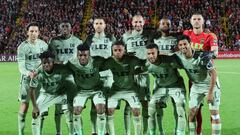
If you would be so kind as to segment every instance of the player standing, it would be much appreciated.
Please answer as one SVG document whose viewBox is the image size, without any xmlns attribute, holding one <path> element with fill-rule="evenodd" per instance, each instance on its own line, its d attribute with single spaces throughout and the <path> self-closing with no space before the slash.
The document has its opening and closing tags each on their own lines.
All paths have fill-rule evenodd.
<svg viewBox="0 0 240 135">
<path fill-rule="evenodd" d="M 48 111 L 48 108 L 53 105 L 57 104 L 62 105 L 66 105 L 67 103 L 67 98 L 66 93 L 67 95 L 68 91 L 74 92 L 76 88 L 74 80 L 71 72 L 67 68 L 62 65 L 55 65 L 54 62 L 54 54 L 49 51 L 44 51 L 39 57 L 41 60 L 42 68 L 38 70 L 37 71 L 37 75 L 35 78 L 31 78 L 30 85 L 31 89 L 30 96 L 32 101 L 33 107 L 33 108 L 32 131 L 33 135 L 41 135 L 42 133 L 42 125 L 43 125 L 41 120 Z M 36 102 L 36 98 L 35 94 L 37 89 L 36 89 L 38 85 L 41 86 L 40 93 Z"/>
<path fill-rule="evenodd" d="M 112 43 L 116 40 L 114 36 L 105 32 L 106 24 L 103 18 L 101 17 L 96 17 L 93 22 L 93 25 L 95 32 L 93 35 L 89 35 L 86 40 L 86 44 L 90 46 L 90 55 L 93 56 L 100 56 L 106 58 L 110 57 L 112 55 L 112 51 L 111 49 Z M 101 80 L 105 81 L 104 82 L 104 89 L 105 93 L 111 88 L 113 81 L 112 74 L 110 70 L 106 70 L 108 71 L 104 71 L 100 72 Z M 95 135 L 96 135 L 96 121 L 97 115 L 96 110 L 93 104 L 92 103 L 91 113 L 90 111 L 92 126 L 92 134 Z"/>
<path fill-rule="evenodd" d="M 211 60 L 208 60 L 209 56 L 205 56 L 204 52 L 200 53 L 197 53 L 191 46 L 189 37 L 185 36 L 181 36 L 178 40 L 178 47 L 181 53 L 177 53 L 177 57 L 178 56 L 192 83 L 190 94 L 189 109 L 190 107 L 189 117 L 189 121 L 190 135 L 196 135 L 196 129 L 195 117 L 198 109 L 205 96 L 207 97 L 207 103 L 208 101 L 212 122 L 211 120 L 212 130 L 212 134 L 216 135 L 220 135 L 221 128 L 221 124 L 219 112 L 220 98 L 221 93 L 216 71 L 213 65 Z M 207 61 L 202 61 L 203 58 L 207 59 Z"/>
<path fill-rule="evenodd" d="M 115 135 L 114 124 L 114 111 L 118 104 L 121 99 L 125 100 L 130 106 L 133 114 L 134 131 L 135 135 L 140 135 L 142 134 L 141 127 L 140 102 L 136 92 L 138 87 L 137 86 L 134 79 L 135 69 L 138 66 L 143 64 L 141 63 L 145 63 L 145 60 L 141 60 L 134 56 L 131 56 L 125 55 L 125 47 L 123 42 L 121 41 L 117 41 L 117 42 L 113 44 L 112 48 L 113 56 L 107 59 L 104 64 L 104 69 L 109 69 L 111 70 L 113 74 L 113 78 L 114 82 L 110 91 L 109 90 L 108 99 L 108 123 L 109 131 L 110 135 Z"/>
<path fill-rule="evenodd" d="M 51 39 L 49 43 L 49 50 L 53 52 L 55 55 L 55 63 L 63 64 L 65 63 L 71 58 L 77 54 L 77 45 L 82 44 L 82 41 L 71 33 L 72 32 L 72 28 L 70 22 L 65 20 L 66 21 L 62 21 L 59 26 L 60 34 L 60 35 Z M 72 106 L 70 104 L 72 104 L 73 96 L 70 95 L 70 93 L 68 94 L 69 104 L 70 106 L 69 107 L 65 106 L 63 106 L 63 110 L 66 118 L 67 127 L 68 125 L 69 134 L 73 134 L 72 110 Z M 62 106 L 60 105 L 56 105 L 55 110 L 55 121 L 56 125 L 57 135 L 61 135 L 61 118 Z"/>
<path fill-rule="evenodd" d="M 155 44 L 157 44 L 161 55 L 172 55 L 174 52 L 177 45 L 177 36 L 170 33 L 171 26 L 171 22 L 168 18 L 164 17 L 160 20 L 159 24 L 159 28 L 160 32 L 153 40 Z M 184 125 L 186 124 L 186 120 L 184 123 L 183 117 L 177 117 L 179 116 L 177 112 L 175 103 L 172 97 L 170 95 L 173 104 L 175 121 L 175 134 L 177 134 L 177 130 L 179 130 L 178 125 L 179 124 Z M 157 116 L 159 131 L 160 135 L 164 135 L 163 124 L 162 125 L 163 113 L 163 108 L 158 108 L 157 111 Z M 177 69 L 175 72 L 174 72 L 177 77 L 178 75 L 179 82 L 183 82 L 183 78 L 180 75 Z M 162 102 L 160 102 L 158 106 L 161 107 L 166 107 L 166 103 Z M 153 122 L 151 125 L 155 124 L 155 121 L 151 121 Z M 185 131 L 185 129 L 180 129 L 181 131 Z M 178 119 L 181 119 L 181 121 L 178 121 Z M 186 127 L 184 126 L 180 126 L 184 128 Z M 185 119 L 185 116 L 184 117 Z"/>
<path fill-rule="evenodd" d="M 191 24 L 193 29 L 191 30 L 186 30 L 182 33 L 185 35 L 189 36 L 191 40 L 191 46 L 197 51 L 212 51 L 214 52 L 214 56 L 217 57 L 218 51 L 217 38 L 213 36 L 214 35 L 208 33 L 204 33 L 204 19 L 202 15 L 202 14 L 196 12 L 192 14 L 190 21 Z M 202 128 L 201 123 L 202 123 L 201 106 L 200 106 L 199 110 L 196 116 L 197 118 L 197 134 L 199 135 L 203 134 L 201 133 Z M 191 86 L 191 82 L 190 81 L 189 86 Z"/>
<path fill-rule="evenodd" d="M 29 96 L 29 89 L 30 77 L 32 77 L 36 75 L 35 71 L 38 66 L 40 65 L 41 61 L 39 58 L 39 55 L 46 50 L 47 50 L 48 47 L 46 43 L 38 38 L 40 33 L 39 31 L 39 27 L 37 23 L 29 23 L 26 29 L 27 33 L 27 39 L 20 44 L 17 51 L 17 57 L 18 67 L 21 75 L 20 84 L 19 101 L 21 102 L 20 105 L 18 116 L 18 129 L 19 135 L 24 135 L 25 122 L 26 114 L 28 110 L 30 97 Z"/>
<path fill-rule="evenodd" d="M 123 36 L 123 40 L 126 47 L 127 53 L 131 53 L 135 54 L 135 56 L 141 59 L 146 59 L 146 44 L 148 40 L 148 38 L 147 37 L 142 34 L 144 34 L 144 30 L 143 28 L 145 23 L 143 17 L 140 15 L 135 15 L 134 17 L 133 15 L 132 22 L 133 30 L 130 32 L 126 32 Z M 140 88 L 138 91 L 138 95 L 140 99 L 140 101 L 142 105 L 143 131 L 143 135 L 147 135 L 148 127 L 148 104 L 150 97 L 149 85 L 150 81 L 148 74 L 139 74 L 141 75 L 136 75 L 136 81 L 138 85 Z M 124 121 L 126 133 L 126 135 L 130 135 L 130 108 L 128 104 L 127 104 L 124 111 Z"/>
<path fill-rule="evenodd" d="M 155 44 L 149 44 L 147 47 L 147 58 L 149 63 L 147 67 L 148 72 L 152 74 L 155 77 L 153 94 L 149 103 L 149 107 L 148 111 L 149 117 L 148 121 L 149 123 L 150 135 L 156 135 L 156 124 L 155 119 L 156 113 L 158 109 L 163 109 L 157 107 L 159 103 L 164 102 L 164 104 L 169 96 L 173 99 L 174 106 L 176 107 L 177 119 L 177 131 L 174 133 L 177 135 L 185 135 L 186 124 L 185 109 L 184 110 L 185 102 L 185 89 L 184 84 L 182 80 L 182 78 L 179 74 L 177 68 L 172 67 L 171 64 L 167 63 L 161 63 L 160 54 L 159 56 L 158 46 Z M 159 132 L 160 135 L 164 134 L 164 132 Z"/>
<path fill-rule="evenodd" d="M 105 113 L 105 98 L 103 92 L 103 84 L 101 80 L 100 79 L 99 69 L 103 62 L 103 57 L 102 59 L 98 57 L 91 57 L 90 54 L 90 49 L 88 45 L 80 45 L 76 48 L 78 49 L 77 56 L 73 57 L 74 58 L 70 60 L 67 65 L 74 73 L 74 79 L 76 83 L 77 87 L 77 94 L 74 98 L 73 107 L 74 105 L 74 119 L 73 124 L 74 122 L 74 128 L 77 133 L 77 135 L 83 135 L 83 129 L 81 117 L 82 110 L 83 110 L 88 98 L 91 98 L 94 103 L 97 113 L 97 134 L 100 135 L 104 135 L 105 133 L 106 118 Z"/>
</svg>

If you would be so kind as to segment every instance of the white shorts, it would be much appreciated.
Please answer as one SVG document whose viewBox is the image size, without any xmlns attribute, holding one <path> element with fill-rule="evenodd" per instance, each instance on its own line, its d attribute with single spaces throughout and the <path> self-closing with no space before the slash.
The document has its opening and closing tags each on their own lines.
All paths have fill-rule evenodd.
<svg viewBox="0 0 240 135">
<path fill-rule="evenodd" d="M 197 107 L 198 108 L 203 101 L 205 96 L 206 97 L 208 95 L 208 91 L 209 87 L 203 87 L 197 86 L 193 84 L 191 88 L 189 104 L 189 108 L 193 108 Z M 219 110 L 220 102 L 221 92 L 219 87 L 215 86 L 214 89 L 213 93 L 214 99 L 213 103 L 210 103 L 209 105 L 209 109 L 212 110 Z M 204 89 L 205 91 L 202 90 Z"/>
<path fill-rule="evenodd" d="M 157 103 L 162 102 L 166 102 L 168 98 L 168 97 L 172 97 L 175 103 L 181 104 L 185 104 L 185 89 L 183 88 L 156 88 L 153 94 L 149 103 L 149 104 L 154 105 Z"/>
<path fill-rule="evenodd" d="M 28 103 L 30 100 L 30 95 L 29 97 L 30 89 L 30 83 L 31 79 L 29 77 L 22 75 L 21 74 L 20 83 L 20 87 L 19 92 L 18 99 L 20 102 L 24 102 Z M 40 85 L 38 85 L 35 90 L 36 94 L 36 97 L 38 97 L 40 89 L 41 88 Z"/>
<path fill-rule="evenodd" d="M 101 81 L 103 81 L 103 86 L 107 88 L 111 88 L 114 81 L 113 79 L 113 75 L 111 71 L 109 70 L 105 70 L 107 71 L 103 71 L 99 72 Z"/>
<path fill-rule="evenodd" d="M 139 88 L 138 90 L 137 88 L 137 93 L 139 98 L 141 99 L 139 100 L 148 100 L 149 102 L 150 98 L 150 94 L 151 96 L 150 89 L 150 78 L 148 74 L 138 74 L 140 75 L 135 75 L 134 77 L 135 81 L 137 84 Z"/>
<path fill-rule="evenodd" d="M 116 108 L 120 100 L 124 100 L 129 103 L 130 107 L 133 108 L 140 108 L 140 104 L 139 99 L 136 93 L 137 92 L 129 91 L 119 91 L 108 97 L 108 108 Z"/>
<path fill-rule="evenodd" d="M 60 104 L 64 105 L 67 104 L 67 96 L 65 95 L 53 95 L 45 93 L 40 92 L 40 94 L 38 98 L 37 99 L 37 105 L 40 111 L 40 115 L 41 114 L 45 112 L 47 112 L 49 107 L 56 104 Z"/>
<path fill-rule="evenodd" d="M 73 102 L 73 106 L 75 107 L 79 106 L 84 107 L 85 103 L 86 103 L 88 98 L 92 98 L 95 105 L 100 104 L 105 104 L 106 98 L 105 100 L 105 96 L 104 96 L 102 91 L 82 91 L 78 93 L 74 98 Z"/>
</svg>

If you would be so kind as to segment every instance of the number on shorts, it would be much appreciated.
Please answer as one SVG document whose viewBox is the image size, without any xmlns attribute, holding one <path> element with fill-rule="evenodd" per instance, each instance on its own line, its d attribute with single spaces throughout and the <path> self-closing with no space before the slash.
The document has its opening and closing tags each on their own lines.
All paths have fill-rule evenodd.
<svg viewBox="0 0 240 135">
<path fill-rule="evenodd" d="M 103 93 L 101 92 L 98 93 L 98 98 L 103 98 Z"/>
<path fill-rule="evenodd" d="M 136 96 L 132 96 L 134 102 L 138 102 L 138 98 L 137 100 Z"/>
</svg>

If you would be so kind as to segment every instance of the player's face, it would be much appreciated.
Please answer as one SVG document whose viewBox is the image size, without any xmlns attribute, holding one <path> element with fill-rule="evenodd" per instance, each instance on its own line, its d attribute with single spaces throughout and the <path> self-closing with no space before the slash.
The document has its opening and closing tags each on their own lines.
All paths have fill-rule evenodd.
<svg viewBox="0 0 240 135">
<path fill-rule="evenodd" d="M 38 37 L 40 33 L 39 32 L 39 28 L 36 26 L 30 26 L 27 32 L 28 37 L 31 41 L 35 41 Z"/>
<path fill-rule="evenodd" d="M 90 55 L 90 53 L 87 49 L 87 51 L 78 51 L 78 52 L 77 56 L 80 64 L 84 66 L 88 64 L 89 59 Z"/>
<path fill-rule="evenodd" d="M 122 45 L 114 45 L 112 48 L 113 57 L 117 59 L 121 59 L 123 56 L 125 52 L 125 47 Z"/>
<path fill-rule="evenodd" d="M 70 23 L 61 23 L 60 26 L 60 31 L 62 35 L 70 35 L 71 33 L 71 27 Z"/>
<path fill-rule="evenodd" d="M 147 58 L 150 63 L 155 63 L 157 59 L 158 54 L 158 50 L 155 48 L 151 48 L 153 49 L 147 49 Z"/>
<path fill-rule="evenodd" d="M 160 23 L 159 24 L 159 29 L 164 32 L 169 32 L 171 24 L 170 25 L 170 20 L 166 19 L 161 19 Z"/>
<path fill-rule="evenodd" d="M 49 73 L 50 72 L 53 70 L 54 63 L 54 59 L 50 58 L 43 58 L 41 61 L 43 68 L 44 71 Z"/>
<path fill-rule="evenodd" d="M 139 31 L 143 30 L 144 22 L 144 20 L 142 16 L 134 16 L 132 21 L 132 25 L 134 30 Z"/>
<path fill-rule="evenodd" d="M 180 40 L 178 43 L 178 47 L 180 51 L 184 54 L 189 53 L 187 52 L 191 51 L 191 47 L 190 43 L 186 40 Z"/>
<path fill-rule="evenodd" d="M 190 21 L 193 28 L 198 28 L 196 29 L 203 27 L 204 21 L 203 16 L 201 15 L 192 15 L 191 20 Z"/>
<path fill-rule="evenodd" d="M 95 19 L 94 22 L 93 26 L 95 31 L 95 32 L 100 33 L 104 32 L 106 25 L 104 20 L 102 19 Z"/>
</svg>

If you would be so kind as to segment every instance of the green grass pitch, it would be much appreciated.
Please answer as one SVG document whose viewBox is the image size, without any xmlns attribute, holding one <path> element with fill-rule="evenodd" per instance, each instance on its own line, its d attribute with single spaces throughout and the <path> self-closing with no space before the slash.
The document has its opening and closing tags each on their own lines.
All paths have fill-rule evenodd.
<svg viewBox="0 0 240 135">
<path fill-rule="evenodd" d="M 240 109 L 240 88 L 240 59 L 236 60 L 216 60 L 215 63 L 220 81 L 222 93 L 221 100 L 220 113 L 222 121 L 222 135 L 240 135 L 240 119 L 239 115 Z M 17 66 L 17 63 L 0 63 L 0 127 L 0 135 L 17 135 L 17 116 L 19 105 L 17 99 L 19 87 L 19 78 L 20 78 Z M 173 119 L 172 106 L 169 101 L 168 106 L 165 110 L 164 117 L 164 126 L 166 135 L 173 135 L 174 122 Z M 49 114 L 44 123 L 44 127 L 43 131 L 44 135 L 55 135 L 54 118 L 53 120 L 54 112 L 53 114 L 54 107 L 51 107 Z M 115 125 L 116 135 L 123 135 L 124 131 L 123 122 L 123 107 L 125 103 L 122 103 L 121 110 L 116 111 L 115 116 Z M 210 117 L 207 104 L 205 104 L 203 108 L 203 135 L 211 135 Z M 83 112 L 83 119 L 84 129 L 85 135 L 91 135 L 91 126 L 89 116 L 89 112 L 90 104 L 88 103 L 86 108 Z M 26 135 L 31 135 L 31 109 L 30 107 L 27 115 L 25 132 L 26 130 Z M 66 135 L 67 133 L 64 116 L 63 115 L 62 126 L 63 134 Z M 184 71 L 183 73 L 184 77 L 185 75 Z"/>
</svg>

